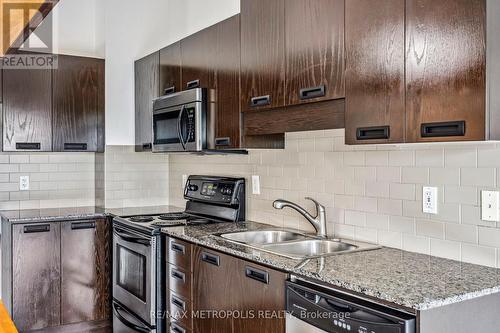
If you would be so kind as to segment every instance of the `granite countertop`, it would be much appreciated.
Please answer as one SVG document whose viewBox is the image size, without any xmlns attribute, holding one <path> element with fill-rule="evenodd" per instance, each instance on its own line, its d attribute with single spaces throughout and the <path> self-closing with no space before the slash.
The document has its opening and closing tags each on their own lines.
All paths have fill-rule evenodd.
<svg viewBox="0 0 500 333">
<path fill-rule="evenodd" d="M 500 269 L 471 264 L 389 248 L 384 248 L 368 251 L 348 253 L 313 259 L 301 260 L 290 259 L 227 241 L 215 234 L 228 232 L 277 228 L 269 225 L 252 222 L 226 223 L 166 228 L 161 229 L 166 234 L 217 250 L 283 270 L 289 273 L 346 289 L 407 308 L 420 311 L 426 310 L 478 297 L 500 292 Z"/>
<path fill-rule="evenodd" d="M 103 208 L 91 206 L 87 207 L 48 208 L 46 209 L 20 210 L 0 211 L 0 214 L 2 222 L 17 223 L 30 223 L 52 221 L 62 221 L 101 217 L 110 216 L 121 216 L 147 214 L 165 213 L 173 211 L 182 211 L 185 209 L 172 206 L 164 205 L 162 206 L 150 206 L 138 207 L 116 208 Z"/>
</svg>

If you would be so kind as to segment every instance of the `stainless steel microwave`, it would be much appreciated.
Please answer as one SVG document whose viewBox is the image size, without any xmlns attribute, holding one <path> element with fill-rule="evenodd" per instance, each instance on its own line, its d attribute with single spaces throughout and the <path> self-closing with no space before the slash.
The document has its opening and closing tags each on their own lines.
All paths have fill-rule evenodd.
<svg viewBox="0 0 500 333">
<path fill-rule="evenodd" d="M 152 124 L 153 137 L 152 152 L 197 152 L 205 150 L 207 146 L 207 92 L 205 88 L 198 88 L 163 96 L 153 100 L 153 111 Z"/>
</svg>

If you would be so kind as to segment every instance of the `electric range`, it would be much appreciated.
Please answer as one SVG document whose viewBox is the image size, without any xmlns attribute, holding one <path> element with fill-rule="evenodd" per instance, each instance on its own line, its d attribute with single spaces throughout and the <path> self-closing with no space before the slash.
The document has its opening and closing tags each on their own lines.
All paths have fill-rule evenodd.
<svg viewBox="0 0 500 333">
<path fill-rule="evenodd" d="M 185 211 L 115 217 L 113 221 L 113 332 L 117 333 L 134 332 L 146 332 L 162 333 L 167 331 L 168 320 L 167 316 L 165 294 L 165 280 L 166 260 L 164 256 L 166 239 L 161 233 L 162 228 L 200 225 L 209 223 L 245 221 L 245 179 L 237 178 L 206 176 L 190 176 L 185 186 L 184 197 L 186 201 Z"/>
</svg>

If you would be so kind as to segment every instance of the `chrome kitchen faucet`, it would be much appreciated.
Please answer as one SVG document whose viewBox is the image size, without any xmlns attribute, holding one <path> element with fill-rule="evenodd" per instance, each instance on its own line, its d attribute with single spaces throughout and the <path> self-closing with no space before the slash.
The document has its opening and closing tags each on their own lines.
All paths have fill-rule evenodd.
<svg viewBox="0 0 500 333">
<path fill-rule="evenodd" d="M 300 206 L 292 202 L 286 200 L 280 199 L 274 201 L 272 206 L 276 209 L 282 209 L 286 207 L 292 208 L 301 214 L 305 219 L 311 223 L 317 232 L 317 236 L 323 238 L 327 238 L 326 229 L 326 216 L 325 207 L 315 200 L 309 197 L 304 198 L 310 200 L 315 204 L 316 208 L 316 216 L 313 216 Z"/>
</svg>

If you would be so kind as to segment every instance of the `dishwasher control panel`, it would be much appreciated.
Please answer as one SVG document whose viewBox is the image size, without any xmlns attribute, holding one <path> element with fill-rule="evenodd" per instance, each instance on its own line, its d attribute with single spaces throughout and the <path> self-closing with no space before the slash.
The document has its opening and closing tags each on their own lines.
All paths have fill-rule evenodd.
<svg viewBox="0 0 500 333">
<path fill-rule="evenodd" d="M 296 328 L 305 324 L 309 325 L 308 331 L 316 329 L 332 333 L 416 333 L 416 321 L 415 316 L 360 299 L 353 295 L 349 295 L 300 281 L 300 282 L 286 282 L 286 292 L 287 312 L 294 320 L 287 320 L 287 333 L 307 333 L 307 330 L 297 330 Z M 298 321 L 303 322 L 297 326 Z"/>
</svg>

